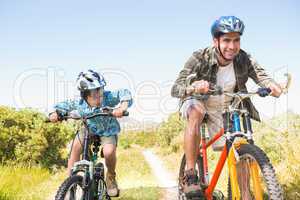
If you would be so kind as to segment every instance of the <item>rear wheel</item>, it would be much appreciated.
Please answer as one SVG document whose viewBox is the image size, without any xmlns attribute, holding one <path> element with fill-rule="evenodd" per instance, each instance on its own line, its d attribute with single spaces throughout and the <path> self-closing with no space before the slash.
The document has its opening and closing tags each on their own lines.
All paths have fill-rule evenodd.
<svg viewBox="0 0 300 200">
<path fill-rule="evenodd" d="M 187 198 L 184 193 L 183 190 L 183 182 L 185 170 L 187 170 L 186 161 L 186 157 L 184 154 L 181 160 L 180 168 L 179 172 L 178 187 L 178 199 L 181 200 L 187 200 Z M 203 171 L 202 165 L 203 167 L 203 161 L 201 156 L 198 156 L 196 162 L 197 175 L 199 178 L 200 181 L 204 176 Z M 200 198 L 194 198 L 195 200 Z"/>
<path fill-rule="evenodd" d="M 254 145 L 248 144 L 242 144 L 237 151 L 239 155 L 240 160 L 237 164 L 237 172 L 239 187 L 241 195 L 241 199 L 246 199 L 251 200 L 260 199 L 281 200 L 283 199 L 283 195 L 281 187 L 278 182 L 275 175 L 275 171 L 268 158 L 264 152 L 258 147 Z M 229 179 L 228 186 L 228 199 L 231 200 L 232 198 L 232 194 L 231 187 Z M 254 175 L 257 174 L 257 176 Z"/>
</svg>

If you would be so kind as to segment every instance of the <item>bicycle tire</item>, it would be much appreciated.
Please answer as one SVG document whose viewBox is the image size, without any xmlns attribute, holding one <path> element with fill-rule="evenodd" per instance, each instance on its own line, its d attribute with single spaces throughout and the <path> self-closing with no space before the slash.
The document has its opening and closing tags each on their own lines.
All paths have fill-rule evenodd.
<svg viewBox="0 0 300 200">
<path fill-rule="evenodd" d="M 263 199 L 278 200 L 283 200 L 283 194 L 282 189 L 276 177 L 274 168 L 273 167 L 264 151 L 259 148 L 258 146 L 250 144 L 243 144 L 237 149 L 238 155 L 239 153 L 240 160 L 244 160 L 248 161 L 251 159 L 257 163 L 259 167 L 259 172 L 262 177 L 261 178 L 261 179 L 264 183 L 264 190 Z M 232 195 L 230 181 L 228 178 L 228 200 L 232 200 Z M 253 196 L 251 192 L 249 188 L 249 193 Z M 251 181 L 251 178 L 247 179 Z M 250 183 L 249 186 L 251 185 Z"/>
<path fill-rule="evenodd" d="M 186 166 L 186 158 L 185 153 L 182 157 L 179 171 L 178 186 L 178 199 L 181 200 L 187 200 L 187 199 L 183 192 L 183 188 L 182 187 L 183 183 L 182 183 Z M 198 174 L 197 174 L 200 180 L 204 175 L 203 166 L 203 161 L 201 156 L 198 156 L 196 162 L 196 167 L 198 171 Z"/>
<path fill-rule="evenodd" d="M 98 182 L 98 191 L 101 191 L 100 196 L 98 192 L 98 195 L 97 200 L 111 200 L 111 198 L 107 193 L 107 189 L 106 184 L 104 180 L 105 179 L 100 179 Z"/>
<path fill-rule="evenodd" d="M 74 175 L 69 177 L 61 184 L 61 185 L 59 188 L 55 197 L 55 200 L 75 200 L 77 199 L 74 193 L 73 195 L 74 191 L 71 191 L 73 187 L 77 186 L 81 188 L 81 190 L 83 191 L 82 187 L 82 183 L 83 177 L 79 175 Z M 84 199 L 87 200 L 92 200 L 93 198 L 90 191 L 86 192 L 82 192 L 81 198 L 83 194 L 84 195 Z M 68 192 L 69 190 L 69 194 Z M 70 198 L 67 198 L 68 197 Z"/>
</svg>

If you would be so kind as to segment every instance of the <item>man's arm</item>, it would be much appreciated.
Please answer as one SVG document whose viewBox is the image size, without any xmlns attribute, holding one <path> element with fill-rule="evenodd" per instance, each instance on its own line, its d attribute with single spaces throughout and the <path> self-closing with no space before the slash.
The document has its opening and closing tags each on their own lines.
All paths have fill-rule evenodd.
<svg viewBox="0 0 300 200">
<path fill-rule="evenodd" d="M 249 54 L 249 61 L 250 59 L 249 69 L 248 74 L 249 72 L 249 77 L 253 79 L 258 85 L 262 87 L 266 87 L 270 88 L 272 92 L 271 93 L 272 96 L 278 97 L 281 95 L 282 91 L 279 84 L 274 81 L 267 73 L 265 69 L 258 64 Z"/>
<path fill-rule="evenodd" d="M 184 68 L 180 71 L 179 75 L 171 89 L 171 95 L 172 97 L 183 98 L 185 97 L 187 93 L 186 92 L 187 87 L 186 86 L 186 79 L 190 74 L 195 73 L 195 70 L 197 65 L 199 61 L 198 60 L 195 56 L 191 56 L 187 62 L 185 63 Z"/>
</svg>

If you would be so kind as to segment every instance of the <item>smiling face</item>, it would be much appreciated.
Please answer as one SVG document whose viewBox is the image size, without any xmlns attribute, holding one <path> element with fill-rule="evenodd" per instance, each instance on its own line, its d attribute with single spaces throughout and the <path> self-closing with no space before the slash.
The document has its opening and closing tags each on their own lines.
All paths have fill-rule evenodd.
<svg viewBox="0 0 300 200">
<path fill-rule="evenodd" d="M 221 64 L 222 62 L 223 64 L 222 59 L 225 61 L 232 61 L 239 52 L 240 50 L 240 34 L 236 32 L 230 32 L 232 33 L 228 33 L 221 35 L 219 38 L 215 38 L 213 39 L 214 45 L 220 52 L 224 58 L 221 58 Z M 219 57 L 221 57 L 220 55 Z"/>
</svg>

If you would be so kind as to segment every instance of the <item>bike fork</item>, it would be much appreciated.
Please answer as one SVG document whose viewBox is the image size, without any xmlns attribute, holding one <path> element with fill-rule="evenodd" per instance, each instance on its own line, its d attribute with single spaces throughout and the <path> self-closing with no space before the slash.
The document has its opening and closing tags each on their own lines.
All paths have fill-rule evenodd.
<svg viewBox="0 0 300 200">
<path fill-rule="evenodd" d="M 236 167 L 236 159 L 234 153 L 235 150 L 234 147 L 233 145 L 229 152 L 228 157 L 228 166 L 230 182 L 232 197 L 233 200 L 239 200 L 240 198 L 240 190 L 239 190 L 237 174 Z"/>
</svg>

